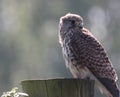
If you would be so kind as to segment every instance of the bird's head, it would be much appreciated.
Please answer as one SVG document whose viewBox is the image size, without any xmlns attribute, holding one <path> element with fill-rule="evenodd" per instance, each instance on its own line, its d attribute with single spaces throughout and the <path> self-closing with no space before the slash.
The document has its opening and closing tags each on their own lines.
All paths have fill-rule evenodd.
<svg viewBox="0 0 120 97">
<path fill-rule="evenodd" d="M 83 28 L 83 21 L 82 17 L 76 14 L 73 14 L 70 13 L 66 14 L 67 15 L 61 17 L 60 19 L 59 28 L 59 40 L 60 44 L 62 44 L 62 40 L 63 41 L 66 34 L 67 33 L 72 31 L 69 30 L 75 29 L 76 29 L 76 28 L 80 30 L 81 29 Z"/>
<path fill-rule="evenodd" d="M 76 14 L 73 14 L 69 13 L 64 16 L 60 18 L 60 25 L 59 23 L 60 28 L 63 28 L 67 30 L 68 29 L 73 28 L 77 28 L 75 27 L 82 29 L 83 27 L 83 21 L 82 17 Z"/>
</svg>

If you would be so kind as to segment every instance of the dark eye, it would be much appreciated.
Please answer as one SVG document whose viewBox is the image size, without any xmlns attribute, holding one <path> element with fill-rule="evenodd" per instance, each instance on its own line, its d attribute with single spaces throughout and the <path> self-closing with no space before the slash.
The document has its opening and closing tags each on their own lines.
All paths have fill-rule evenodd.
<svg viewBox="0 0 120 97">
<path fill-rule="evenodd" d="M 70 22 L 73 24 L 75 24 L 75 21 L 73 20 Z"/>
</svg>

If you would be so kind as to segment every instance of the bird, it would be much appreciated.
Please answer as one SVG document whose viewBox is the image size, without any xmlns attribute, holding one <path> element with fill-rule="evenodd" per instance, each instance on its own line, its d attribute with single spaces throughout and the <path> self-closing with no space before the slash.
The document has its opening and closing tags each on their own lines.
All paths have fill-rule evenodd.
<svg viewBox="0 0 120 97">
<path fill-rule="evenodd" d="M 80 15 L 71 13 L 67 13 L 67 14 L 61 17 L 60 16 L 59 25 L 59 35 L 58 33 L 59 38 L 59 42 L 61 46 L 64 59 L 65 59 L 65 63 L 66 65 L 70 70 L 74 78 L 87 79 L 93 79 L 95 80 L 95 84 L 98 88 L 102 94 L 103 94 L 107 97 L 120 97 L 120 90 L 116 81 L 118 80 L 118 77 L 116 72 L 103 46 L 97 39 L 88 29 L 84 27 L 83 23 L 83 19 Z"/>
</svg>

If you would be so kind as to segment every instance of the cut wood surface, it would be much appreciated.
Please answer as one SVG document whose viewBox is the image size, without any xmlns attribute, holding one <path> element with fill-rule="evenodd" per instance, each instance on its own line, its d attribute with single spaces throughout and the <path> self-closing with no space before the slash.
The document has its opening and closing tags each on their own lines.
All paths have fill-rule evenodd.
<svg viewBox="0 0 120 97">
<path fill-rule="evenodd" d="M 94 81 L 92 80 L 75 79 L 74 79 L 49 79 L 45 80 L 26 80 L 21 82 L 22 86 L 23 92 L 27 93 L 29 96 L 30 97 L 94 97 Z"/>
</svg>

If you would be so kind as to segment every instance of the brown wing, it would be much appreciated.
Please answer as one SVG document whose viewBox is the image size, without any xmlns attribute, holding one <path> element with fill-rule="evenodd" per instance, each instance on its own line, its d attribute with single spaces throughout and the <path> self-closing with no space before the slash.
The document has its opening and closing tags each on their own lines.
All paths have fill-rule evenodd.
<svg viewBox="0 0 120 97">
<path fill-rule="evenodd" d="M 72 64 L 76 66 L 80 65 L 83 66 L 87 66 L 88 69 L 98 78 L 106 78 L 117 81 L 117 75 L 113 67 L 113 66 L 110 61 L 103 47 L 102 46 L 94 37 L 88 30 L 81 30 L 83 31 L 82 33 L 79 31 L 73 32 L 74 34 L 70 36 L 71 35 L 66 35 L 67 39 L 64 41 L 68 41 L 66 45 L 65 43 L 66 47 L 65 45 L 67 51 L 67 55 L 66 55 L 69 60 L 74 61 L 73 63 L 75 64 Z"/>
</svg>

